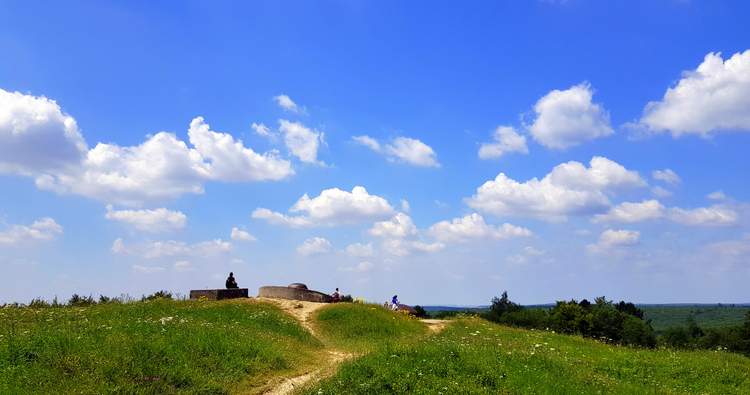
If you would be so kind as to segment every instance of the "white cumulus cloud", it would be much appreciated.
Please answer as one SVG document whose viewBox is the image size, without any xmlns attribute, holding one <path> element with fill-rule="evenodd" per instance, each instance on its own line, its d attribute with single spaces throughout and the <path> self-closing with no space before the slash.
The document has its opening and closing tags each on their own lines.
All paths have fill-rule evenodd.
<svg viewBox="0 0 750 395">
<path fill-rule="evenodd" d="M 285 145 L 293 155 L 303 162 L 314 164 L 324 164 L 318 161 L 317 157 L 319 148 L 324 142 L 324 136 L 322 132 L 305 127 L 302 123 L 283 120 L 279 120 L 279 131 L 283 134 Z"/>
<path fill-rule="evenodd" d="M 85 156 L 87 147 L 74 118 L 64 113 L 55 101 L 42 96 L 38 97 L 0 89 L 0 172 L 5 172 L 32 175 L 42 172 L 56 171 L 78 166 Z"/>
<path fill-rule="evenodd" d="M 284 94 L 279 94 L 281 95 L 274 96 L 273 99 L 279 107 L 287 111 L 300 114 L 304 114 L 306 112 L 305 108 L 300 106 L 291 99 L 288 95 Z"/>
<path fill-rule="evenodd" d="M 355 142 L 383 155 L 390 161 L 399 162 L 421 167 L 439 167 L 440 165 L 437 159 L 437 155 L 433 149 L 428 145 L 417 139 L 406 137 L 396 137 L 389 143 L 382 145 L 375 139 L 366 135 L 356 136 L 352 138 Z"/>
<path fill-rule="evenodd" d="M 297 215 L 287 215 L 262 208 L 256 209 L 252 214 L 253 218 L 265 220 L 272 224 L 298 227 L 349 224 L 386 217 L 395 211 L 385 198 L 375 195 L 370 195 L 363 186 L 355 186 L 350 192 L 336 188 L 327 189 L 322 191 L 318 197 L 311 198 L 305 193 L 288 211 Z"/>
<path fill-rule="evenodd" d="M 289 161 L 279 158 L 277 152 L 257 153 L 227 133 L 212 131 L 202 117 L 197 117 L 191 121 L 188 133 L 190 146 L 170 132 L 160 132 L 148 137 L 139 145 L 125 147 L 110 143 L 99 143 L 89 150 L 73 117 L 63 113 L 57 103 L 50 99 L 0 90 L 0 171 L 34 177 L 38 188 L 59 193 L 76 194 L 111 203 L 126 205 L 141 205 L 145 202 L 176 198 L 184 194 L 199 194 L 204 192 L 204 183 L 208 181 L 239 182 L 280 180 L 291 176 L 294 172 Z"/>
<path fill-rule="evenodd" d="M 525 137 L 519 134 L 513 127 L 507 126 L 498 126 L 493 135 L 493 142 L 485 143 L 481 144 L 478 154 L 480 159 L 494 159 L 499 158 L 505 154 L 515 152 L 527 154 L 528 150 Z"/>
<path fill-rule="evenodd" d="M 744 52 L 735 54 L 724 61 L 720 53 L 709 53 L 695 70 L 684 72 L 682 77 L 674 87 L 668 88 L 661 101 L 650 102 L 645 107 L 640 123 L 652 132 L 670 132 L 674 137 L 686 134 L 694 134 L 705 136 L 722 131 L 750 131 L 750 56 L 750 49 Z"/>
<path fill-rule="evenodd" d="M 636 231 L 606 229 L 600 236 L 596 244 L 588 244 L 588 251 L 592 253 L 605 253 L 615 249 L 630 247 L 638 244 L 640 237 L 640 232 Z"/>
<path fill-rule="evenodd" d="M 230 238 L 233 240 L 238 241 L 242 241 L 253 242 L 257 240 L 253 235 L 248 232 L 237 227 L 233 227 L 231 230 Z"/>
<path fill-rule="evenodd" d="M 574 161 L 564 163 L 557 166 L 541 180 L 534 178 L 524 182 L 518 182 L 501 173 L 493 180 L 488 181 L 478 188 L 475 194 L 466 200 L 467 205 L 478 211 L 498 216 L 514 215 L 535 217 L 548 220 L 560 220 L 569 215 L 580 215 L 600 212 L 611 206 L 608 194 L 624 189 L 645 186 L 646 184 L 637 172 L 629 170 L 617 163 L 604 157 L 593 157 L 589 167 Z"/>
<path fill-rule="evenodd" d="M 670 208 L 669 216 L 672 221 L 682 224 L 692 226 L 727 226 L 736 224 L 738 221 L 738 214 L 734 210 L 717 205 L 707 207 L 701 207 L 692 209 L 674 208 Z"/>
<path fill-rule="evenodd" d="M 536 117 L 533 122 L 528 128 L 535 140 L 547 148 L 556 149 L 565 149 L 593 139 L 609 136 L 614 133 L 610 125 L 609 114 L 601 105 L 592 102 L 593 92 L 589 84 L 584 83 L 572 87 L 566 90 L 553 90 L 537 101 L 534 107 Z"/>
<path fill-rule="evenodd" d="M 665 215 L 665 208 L 659 201 L 651 199 L 639 203 L 629 202 L 625 202 L 613 207 L 605 214 L 596 215 L 593 220 L 595 222 L 615 222 L 632 223 L 661 218 Z"/>
<path fill-rule="evenodd" d="M 459 218 L 455 218 L 450 221 L 442 221 L 435 224 L 430 227 L 429 232 L 432 236 L 441 241 L 448 242 L 463 242 L 475 239 L 505 239 L 515 237 L 527 237 L 532 235 L 532 232 L 528 229 L 507 223 L 498 226 L 494 226 L 487 224 L 482 216 L 475 213 Z"/>
<path fill-rule="evenodd" d="M 370 234 L 377 237 L 390 238 L 403 238 L 415 235 L 417 233 L 417 229 L 411 218 L 404 213 L 399 212 L 390 219 L 385 221 L 376 222 L 369 231 Z"/>
<path fill-rule="evenodd" d="M 183 212 L 169 210 L 165 208 L 134 210 L 114 210 L 111 205 L 107 207 L 107 212 L 104 218 L 114 221 L 123 223 L 133 227 L 141 231 L 154 233 L 178 230 L 184 228 L 187 222 L 187 217 Z"/>
<path fill-rule="evenodd" d="M 314 255 L 323 254 L 327 253 L 331 251 L 332 247 L 331 243 L 327 239 L 320 237 L 314 237 L 306 240 L 296 249 L 297 253 L 303 256 L 307 256 Z"/>
<path fill-rule="evenodd" d="M 35 221 L 29 225 L 12 225 L 7 229 L 0 232 L 0 245 L 18 245 L 42 241 L 49 241 L 54 239 L 63 233 L 63 227 L 57 223 L 53 218 L 45 217 Z"/>
<path fill-rule="evenodd" d="M 666 183 L 672 185 L 676 185 L 681 182 L 681 178 L 673 170 L 669 169 L 664 169 L 662 170 L 656 170 L 652 172 L 652 178 Z"/>
</svg>

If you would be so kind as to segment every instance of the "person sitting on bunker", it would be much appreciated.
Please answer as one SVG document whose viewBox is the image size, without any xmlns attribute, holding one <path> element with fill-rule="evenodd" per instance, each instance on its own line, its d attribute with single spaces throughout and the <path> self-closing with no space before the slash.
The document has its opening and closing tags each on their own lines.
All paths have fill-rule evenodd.
<svg viewBox="0 0 750 395">
<path fill-rule="evenodd" d="M 233 275 L 233 272 L 230 272 L 225 284 L 227 289 L 234 289 L 238 288 L 238 285 Z"/>
<path fill-rule="evenodd" d="M 333 304 L 334 303 L 336 303 L 340 302 L 341 298 L 340 291 L 339 293 L 339 288 L 336 288 L 332 295 L 331 295 Z"/>
</svg>

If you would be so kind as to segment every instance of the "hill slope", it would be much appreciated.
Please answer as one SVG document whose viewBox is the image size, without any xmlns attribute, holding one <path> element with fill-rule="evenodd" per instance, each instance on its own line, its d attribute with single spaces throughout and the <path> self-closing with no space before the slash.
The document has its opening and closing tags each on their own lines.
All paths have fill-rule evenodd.
<svg viewBox="0 0 750 395">
<path fill-rule="evenodd" d="M 578 394 L 611 393 L 641 394 L 646 393 L 683 394 L 702 393 L 725 394 L 750 392 L 750 359 L 739 355 L 722 352 L 690 352 L 638 349 L 609 345 L 573 336 L 504 327 L 477 319 L 462 319 L 456 321 L 441 333 L 420 342 L 404 345 L 389 344 L 357 360 L 344 364 L 335 376 L 307 389 L 308 394 L 352 393 L 357 394 L 388 393 L 563 393 Z"/>
</svg>

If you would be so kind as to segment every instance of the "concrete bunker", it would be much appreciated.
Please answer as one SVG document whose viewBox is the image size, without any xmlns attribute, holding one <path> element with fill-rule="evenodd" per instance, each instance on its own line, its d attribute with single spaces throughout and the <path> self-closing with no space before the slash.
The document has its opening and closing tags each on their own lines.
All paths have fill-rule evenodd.
<svg viewBox="0 0 750 395">
<path fill-rule="evenodd" d="M 308 289 L 306 285 L 302 283 L 293 283 L 287 286 L 264 286 L 260 287 L 258 295 L 260 297 L 274 298 L 294 300 L 322 303 L 331 303 L 333 298 L 329 295 L 318 291 Z"/>
</svg>

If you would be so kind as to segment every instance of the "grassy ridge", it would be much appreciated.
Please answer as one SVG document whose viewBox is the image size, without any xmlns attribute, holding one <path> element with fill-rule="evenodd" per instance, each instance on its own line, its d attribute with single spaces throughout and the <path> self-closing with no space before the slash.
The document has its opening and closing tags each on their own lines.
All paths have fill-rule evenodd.
<svg viewBox="0 0 750 395">
<path fill-rule="evenodd" d="M 149 302 L 101 305 L 84 308 L 0 308 L 0 393 L 169 393 L 180 392 L 203 393 L 225 393 L 229 390 L 257 385 L 259 380 L 282 374 L 289 374 L 294 367 L 314 363 L 314 352 L 323 346 L 291 318 L 275 307 L 266 304 L 238 302 L 179 302 L 161 300 Z"/>
<path fill-rule="evenodd" d="M 719 394 L 746 393 L 750 387 L 750 359 L 736 354 L 717 352 L 682 352 L 667 350 L 647 350 L 607 345 L 574 336 L 565 336 L 543 331 L 533 331 L 504 327 L 476 319 L 463 319 L 457 321 L 439 335 L 430 337 L 416 344 L 395 346 L 391 344 L 359 359 L 344 365 L 335 376 L 307 390 L 309 394 L 438 393 L 568 393 L 575 394 L 614 393 L 636 394 L 651 393 L 679 394 L 704 393 Z"/>
<path fill-rule="evenodd" d="M 314 317 L 316 328 L 326 343 L 335 347 L 357 352 L 368 352 L 391 344 L 415 341 L 424 336 L 427 331 L 424 324 L 404 314 L 393 312 L 377 305 L 365 304 L 342 304 L 329 305 L 319 310 Z"/>
</svg>

